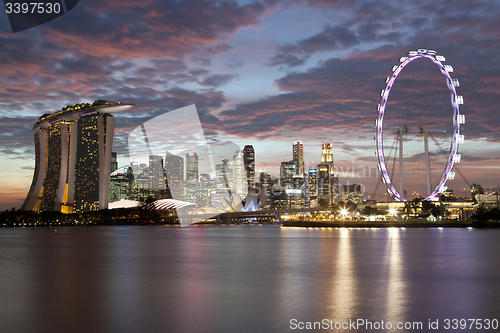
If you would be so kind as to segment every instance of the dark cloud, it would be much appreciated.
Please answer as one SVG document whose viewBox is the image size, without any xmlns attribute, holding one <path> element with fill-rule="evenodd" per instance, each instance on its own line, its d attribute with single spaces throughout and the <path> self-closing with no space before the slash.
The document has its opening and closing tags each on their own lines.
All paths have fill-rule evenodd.
<svg viewBox="0 0 500 333">
<path fill-rule="evenodd" d="M 276 5 L 272 1 L 256 2 L 240 5 L 235 1 L 143 1 L 139 7 L 136 2 L 115 0 L 104 3 L 95 0 L 84 2 L 78 11 L 73 11 L 66 16 L 67 20 L 55 20 L 43 27 L 52 43 L 76 54 L 114 54 L 123 59 L 160 56 L 177 59 L 189 53 L 193 54 L 203 52 L 209 54 L 214 54 L 226 51 L 231 47 L 218 39 L 235 33 L 238 29 L 258 24 L 265 12 Z"/>
<path fill-rule="evenodd" d="M 200 83 L 201 85 L 206 86 L 218 87 L 226 84 L 235 78 L 235 76 L 234 75 L 224 74 L 214 74 L 216 75 L 211 75 L 206 78 L 202 81 Z"/>
<path fill-rule="evenodd" d="M 466 99 L 461 111 L 467 116 L 463 132 L 467 138 L 486 144 L 500 141 L 498 104 L 500 92 L 500 8 L 496 2 L 459 0 L 398 2 L 302 0 L 246 2 L 226 1 L 146 1 L 116 0 L 107 1 L 87 0 L 63 17 L 36 28 L 14 35 L 4 20 L 0 24 L 0 153 L 13 158 L 34 158 L 32 125 L 40 114 L 55 111 L 67 104 L 92 101 L 100 98 L 137 103 L 138 108 L 117 116 L 115 148 L 126 152 L 126 137 L 134 127 L 164 112 L 195 103 L 206 135 L 227 134 L 250 140 L 288 138 L 317 139 L 342 142 L 337 148 L 359 158 L 364 154 L 363 145 L 372 154 L 374 123 L 381 90 L 392 66 L 408 51 L 423 47 L 434 49 L 447 58 L 446 63 L 454 65 L 453 77 L 460 80 L 459 94 Z M 306 37 L 275 45 L 275 53 L 268 61 L 268 65 L 295 68 L 308 64 L 307 60 L 322 57 L 319 63 L 299 71 L 289 71 L 274 80 L 280 93 L 242 102 L 228 98 L 222 89 L 246 79 L 248 65 L 233 41 L 244 28 L 246 37 L 281 9 L 307 10 L 331 18 L 330 23 Z M 415 75 L 412 79 L 419 88 L 405 87 L 403 74 L 390 98 L 394 105 L 403 106 L 413 97 L 402 94 L 397 100 L 396 88 L 421 101 L 437 88 L 445 87 L 442 81 L 426 81 Z M 451 121 L 446 111 L 435 111 L 429 128 L 438 129 Z M 447 107 L 448 100 L 436 96 L 433 108 Z M 493 163 L 495 159 L 476 160 L 477 154 L 463 161 Z M 347 139 L 362 142 L 355 148 Z M 387 114 L 386 123 L 397 125 Z M 230 109 L 220 110 L 224 105 L 232 105 Z M 447 133 L 437 135 L 440 141 Z"/>
<path fill-rule="evenodd" d="M 12 117 L 0 117 L 0 154 L 7 156 L 10 158 L 23 159 L 32 159 L 34 152 L 34 141 L 33 137 L 34 133 L 32 128 L 38 117 L 20 117 L 16 118 Z"/>
<path fill-rule="evenodd" d="M 322 51 L 345 49 L 359 44 L 359 40 L 355 33 L 346 27 L 342 26 L 335 26 L 327 25 L 320 33 L 306 39 L 301 40 L 293 44 L 288 44 L 280 46 L 276 55 L 271 58 L 270 63 L 272 65 L 279 65 L 284 64 L 293 67 L 303 64 L 310 55 L 315 52 Z"/>
</svg>

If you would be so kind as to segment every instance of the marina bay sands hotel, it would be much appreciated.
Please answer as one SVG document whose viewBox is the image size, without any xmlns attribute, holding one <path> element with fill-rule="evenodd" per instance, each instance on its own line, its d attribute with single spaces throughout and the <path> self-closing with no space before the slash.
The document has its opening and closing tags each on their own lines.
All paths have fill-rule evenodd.
<svg viewBox="0 0 500 333">
<path fill-rule="evenodd" d="M 28 194 L 21 208 L 38 212 L 45 211 L 59 211 L 65 213 L 78 213 L 108 208 L 109 180 L 111 164 L 111 155 L 115 120 L 112 114 L 134 108 L 135 104 L 112 102 L 99 100 L 91 104 L 78 104 L 66 107 L 55 113 L 42 115 L 33 127 L 36 155 L 34 177 Z"/>
</svg>

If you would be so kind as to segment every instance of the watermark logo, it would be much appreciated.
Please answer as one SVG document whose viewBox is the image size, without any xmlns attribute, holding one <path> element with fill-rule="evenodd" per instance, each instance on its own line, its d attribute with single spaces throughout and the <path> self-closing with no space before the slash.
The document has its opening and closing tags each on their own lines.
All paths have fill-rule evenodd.
<svg viewBox="0 0 500 333">
<path fill-rule="evenodd" d="M 147 196 L 158 200 L 154 204 L 161 208 L 165 205 L 171 209 L 175 208 L 181 227 L 212 218 L 224 212 L 235 212 L 242 211 L 256 203 L 255 198 L 249 192 L 242 150 L 234 143 L 217 141 L 209 144 L 204 134 L 195 104 L 164 113 L 138 126 L 130 133 L 128 140 L 130 167 L 134 176 L 133 187 L 137 188 Z"/>
</svg>

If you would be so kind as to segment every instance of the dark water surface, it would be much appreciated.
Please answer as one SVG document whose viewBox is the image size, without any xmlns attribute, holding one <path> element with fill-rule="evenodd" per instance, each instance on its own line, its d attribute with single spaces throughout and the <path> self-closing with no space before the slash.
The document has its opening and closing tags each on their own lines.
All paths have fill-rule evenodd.
<svg viewBox="0 0 500 333">
<path fill-rule="evenodd" d="M 235 226 L 177 227 L 172 226 L 134 227 L 58 227 L 56 236 L 52 228 L 0 229 L 0 333 L 34 332 L 94 333 L 107 332 L 294 332 L 307 330 L 291 329 L 291 322 L 320 322 L 324 319 L 340 323 L 361 319 L 379 323 L 422 322 L 422 329 L 370 329 L 366 327 L 308 330 L 326 332 L 495 332 L 500 330 L 470 328 L 471 320 L 465 329 L 445 329 L 445 319 L 484 319 L 500 319 L 500 230 L 460 229 L 304 229 L 282 228 L 275 226 Z M 429 320 L 438 322 L 438 330 L 428 330 Z"/>
</svg>

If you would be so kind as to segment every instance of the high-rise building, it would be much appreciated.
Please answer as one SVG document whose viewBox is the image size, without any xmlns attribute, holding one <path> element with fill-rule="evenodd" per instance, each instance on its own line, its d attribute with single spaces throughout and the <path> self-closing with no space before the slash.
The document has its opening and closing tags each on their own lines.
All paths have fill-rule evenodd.
<svg viewBox="0 0 500 333">
<path fill-rule="evenodd" d="M 270 208 L 273 209 L 287 208 L 288 206 L 287 198 L 285 190 L 281 187 L 279 183 L 278 183 L 271 185 L 271 197 Z"/>
<path fill-rule="evenodd" d="M 81 212 L 107 208 L 109 192 L 109 177 L 111 169 L 111 154 L 113 139 L 114 119 L 111 114 L 133 108 L 136 105 L 100 100 L 90 104 L 78 104 L 66 107 L 55 113 L 42 115 L 34 126 L 35 150 L 36 154 L 34 178 L 22 209 L 37 211 L 60 211 L 64 213 Z"/>
<path fill-rule="evenodd" d="M 150 197 L 157 199 L 161 199 L 166 198 L 166 194 L 165 177 L 163 165 L 163 159 L 161 156 L 153 155 L 149 155 L 149 160 L 148 177 L 149 183 L 148 185 Z"/>
<path fill-rule="evenodd" d="M 246 145 L 243 150 L 243 159 L 245 167 L 246 172 L 246 176 L 248 184 L 248 188 L 252 188 L 255 187 L 255 152 L 253 146 L 249 145 Z"/>
<path fill-rule="evenodd" d="M 337 201 L 338 185 L 338 175 L 335 175 L 334 171 L 333 150 L 333 145 L 329 143 L 322 144 L 321 163 L 317 167 L 318 172 L 317 181 L 317 191 L 318 201 L 323 200 L 327 202 L 327 204 L 332 204 Z"/>
<path fill-rule="evenodd" d="M 317 200 L 318 194 L 318 187 L 317 189 L 318 181 L 318 170 L 316 169 L 309 169 L 308 172 L 309 175 L 308 180 L 308 187 L 309 199 L 312 203 L 313 200 Z"/>
<path fill-rule="evenodd" d="M 323 143 L 322 146 L 321 160 L 321 164 L 329 164 L 333 165 L 334 161 L 333 160 L 333 145 L 330 143 Z"/>
<path fill-rule="evenodd" d="M 131 172 L 132 172 L 134 176 L 139 174 L 139 163 L 135 161 L 132 161 L 130 164 Z"/>
<path fill-rule="evenodd" d="M 303 148 L 303 143 L 302 141 L 298 141 L 293 143 L 293 161 L 296 163 L 297 167 L 295 176 L 303 177 L 304 175 L 304 169 Z"/>
<path fill-rule="evenodd" d="M 224 159 L 222 164 L 217 164 L 216 167 L 216 185 L 217 189 L 219 189 L 224 190 L 228 192 L 232 191 L 233 183 L 233 175 L 232 168 L 231 164 L 228 163 L 230 159 Z"/>
<path fill-rule="evenodd" d="M 193 152 L 191 153 L 187 153 L 186 156 L 186 180 L 189 181 L 197 181 L 198 179 L 198 157 L 197 153 Z"/>
<path fill-rule="evenodd" d="M 111 173 L 110 178 L 109 202 L 115 202 L 121 200 L 127 200 L 132 198 L 131 193 L 131 188 L 133 177 L 131 169 L 128 165 L 117 169 Z"/>
<path fill-rule="evenodd" d="M 280 173 L 280 183 L 282 188 L 285 189 L 292 189 L 293 187 L 293 179 L 296 174 L 297 166 L 296 161 L 292 160 L 292 161 L 281 162 Z"/>
<path fill-rule="evenodd" d="M 111 152 L 111 161 L 110 172 L 112 173 L 118 169 L 118 165 L 117 154 L 116 152 Z"/>
<path fill-rule="evenodd" d="M 198 156 L 196 152 L 186 153 L 186 180 L 184 188 L 184 199 L 188 202 L 196 203 L 198 198 L 199 187 L 198 178 Z"/>
<path fill-rule="evenodd" d="M 246 172 L 243 159 L 243 154 L 241 150 L 237 150 L 233 155 L 233 159 L 232 163 L 233 165 L 232 169 L 233 173 L 233 194 L 239 195 L 243 200 L 247 194 L 247 185 Z"/>
<path fill-rule="evenodd" d="M 259 176 L 260 183 L 260 196 L 259 200 L 261 205 L 263 209 L 269 209 L 270 207 L 270 194 L 272 184 L 271 175 L 267 174 L 268 173 L 261 172 Z"/>
<path fill-rule="evenodd" d="M 166 186 L 169 188 L 172 198 L 176 200 L 183 200 L 183 196 L 184 166 L 184 161 L 182 157 L 167 152 L 165 159 L 165 171 L 167 182 Z"/>
</svg>

